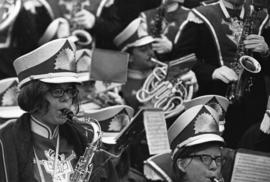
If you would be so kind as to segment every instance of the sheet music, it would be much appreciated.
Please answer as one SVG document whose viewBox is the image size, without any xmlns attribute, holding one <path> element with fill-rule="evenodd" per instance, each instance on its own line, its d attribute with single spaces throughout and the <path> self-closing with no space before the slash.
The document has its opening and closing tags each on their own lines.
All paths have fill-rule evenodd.
<svg viewBox="0 0 270 182">
<path fill-rule="evenodd" d="M 166 123 L 164 115 L 164 114 L 161 110 L 153 111 L 155 110 L 151 111 L 145 111 L 144 114 L 144 124 L 146 133 L 146 137 L 148 145 L 150 155 L 163 153 L 165 152 L 169 152 L 170 150 L 169 140 L 168 137 Z"/>
<path fill-rule="evenodd" d="M 232 182 L 269 182 L 270 180 L 270 156 L 265 156 L 256 154 L 248 153 L 237 152 L 235 159 L 235 162 L 232 174 L 231 181 Z"/>
</svg>

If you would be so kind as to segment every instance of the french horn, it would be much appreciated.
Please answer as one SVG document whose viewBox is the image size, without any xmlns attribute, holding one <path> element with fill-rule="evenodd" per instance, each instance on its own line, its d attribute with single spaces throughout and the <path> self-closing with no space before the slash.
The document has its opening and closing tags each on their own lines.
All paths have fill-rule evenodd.
<svg viewBox="0 0 270 182">
<path fill-rule="evenodd" d="M 184 110 L 183 101 L 186 100 L 190 100 L 193 96 L 193 92 L 194 88 L 193 85 L 188 86 L 184 83 L 178 78 L 175 80 L 168 80 L 167 78 L 168 68 L 168 64 L 163 63 L 153 58 L 152 57 L 152 61 L 158 64 L 160 66 L 155 67 L 151 73 L 146 79 L 141 89 L 136 93 L 136 97 L 138 101 L 145 104 L 146 106 L 151 107 L 158 108 L 163 110 L 166 118 L 171 117 L 183 111 Z M 180 61 L 186 61 L 193 60 L 195 55 L 193 54 L 180 58 Z"/>
<path fill-rule="evenodd" d="M 22 4 L 21 0 L 3 0 L 1 1 L 0 10 L 0 32 L 5 30 L 7 28 L 13 23 L 20 11 Z"/>
</svg>

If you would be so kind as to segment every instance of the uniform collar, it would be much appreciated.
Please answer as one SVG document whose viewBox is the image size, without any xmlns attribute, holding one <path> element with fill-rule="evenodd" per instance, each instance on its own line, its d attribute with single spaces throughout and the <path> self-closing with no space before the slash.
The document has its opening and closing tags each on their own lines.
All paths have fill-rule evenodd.
<svg viewBox="0 0 270 182">
<path fill-rule="evenodd" d="M 128 77 L 134 79 L 138 79 L 140 80 L 144 79 L 150 74 L 152 70 L 143 71 L 139 70 L 132 69 L 128 69 Z"/>
<path fill-rule="evenodd" d="M 222 11 L 227 19 L 231 18 L 231 17 L 226 8 L 223 2 L 224 1 L 219 1 L 220 6 L 222 10 Z M 244 6 L 243 4 L 240 15 L 240 19 L 243 19 L 244 18 L 245 10 Z"/>
<path fill-rule="evenodd" d="M 51 140 L 52 139 L 56 138 L 58 136 L 59 132 L 59 126 L 57 126 L 54 130 L 53 132 L 50 128 L 50 127 L 43 123 L 33 116 L 31 116 L 31 128 L 32 132 L 38 135 Z"/>
</svg>

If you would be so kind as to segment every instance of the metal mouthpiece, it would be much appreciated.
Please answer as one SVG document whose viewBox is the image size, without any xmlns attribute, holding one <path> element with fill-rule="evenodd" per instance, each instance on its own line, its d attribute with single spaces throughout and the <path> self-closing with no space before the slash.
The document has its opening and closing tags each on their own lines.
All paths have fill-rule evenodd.
<svg viewBox="0 0 270 182">
<path fill-rule="evenodd" d="M 150 61 L 151 61 L 158 65 L 167 67 L 168 65 L 167 64 L 160 61 L 152 57 L 151 56 Z"/>
<path fill-rule="evenodd" d="M 215 178 L 211 178 L 211 181 L 214 182 L 223 182 L 223 178 L 219 179 L 218 179 L 214 177 Z"/>
<path fill-rule="evenodd" d="M 68 120 L 72 120 L 74 116 L 74 113 L 70 110 L 65 108 L 60 111 L 63 113 L 64 116 L 65 114 Z"/>
</svg>

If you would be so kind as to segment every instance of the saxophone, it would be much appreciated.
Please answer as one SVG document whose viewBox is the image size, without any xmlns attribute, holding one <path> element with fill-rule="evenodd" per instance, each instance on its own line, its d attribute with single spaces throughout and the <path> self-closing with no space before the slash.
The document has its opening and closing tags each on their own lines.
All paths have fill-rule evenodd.
<svg viewBox="0 0 270 182">
<path fill-rule="evenodd" d="M 75 22 L 71 20 L 76 16 L 74 15 L 83 9 L 83 2 L 86 0 L 73 0 L 72 8 L 71 13 L 70 24 L 70 28 L 71 36 L 75 37 L 75 42 L 82 46 L 86 46 L 91 44 L 92 42 L 92 36 L 85 30 Z"/>
<path fill-rule="evenodd" d="M 254 34 L 257 33 L 256 30 L 256 26 L 255 22 L 258 18 L 258 13 L 262 9 L 251 4 L 250 9 L 250 14 L 244 19 L 242 32 L 238 45 L 235 59 L 230 65 L 231 68 L 236 72 L 238 76 L 238 80 L 237 81 L 230 84 L 227 89 L 226 96 L 229 100 L 232 103 L 239 102 L 242 97 L 243 97 L 244 93 L 250 92 L 250 90 L 253 85 L 253 81 L 251 75 L 252 74 L 259 73 L 261 70 L 261 66 L 259 62 L 254 58 L 253 59 L 253 55 L 251 51 L 245 49 L 244 41 L 246 37 L 250 34 Z"/>
<path fill-rule="evenodd" d="M 161 5 L 160 6 L 159 8 L 158 6 L 157 12 L 153 18 L 154 21 L 153 26 L 150 26 L 150 30 L 149 30 L 153 36 L 154 37 L 161 37 L 161 36 L 163 32 L 163 25 L 165 18 L 166 4 L 167 3 L 163 0 Z"/>
<path fill-rule="evenodd" d="M 85 135 L 88 139 L 91 138 L 91 141 L 88 143 L 83 155 L 81 156 L 80 157 L 76 165 L 75 166 L 74 173 L 71 175 L 70 180 L 72 182 L 88 182 L 90 178 L 93 169 L 93 165 L 92 160 L 96 152 L 99 148 L 101 139 L 101 128 L 97 120 L 94 119 L 89 117 L 84 119 L 84 121 L 77 122 L 73 121 L 79 119 L 76 119 L 73 112 L 67 109 L 63 109 L 62 112 L 67 118 L 70 123 L 77 128 L 83 129 L 85 131 Z"/>
</svg>

